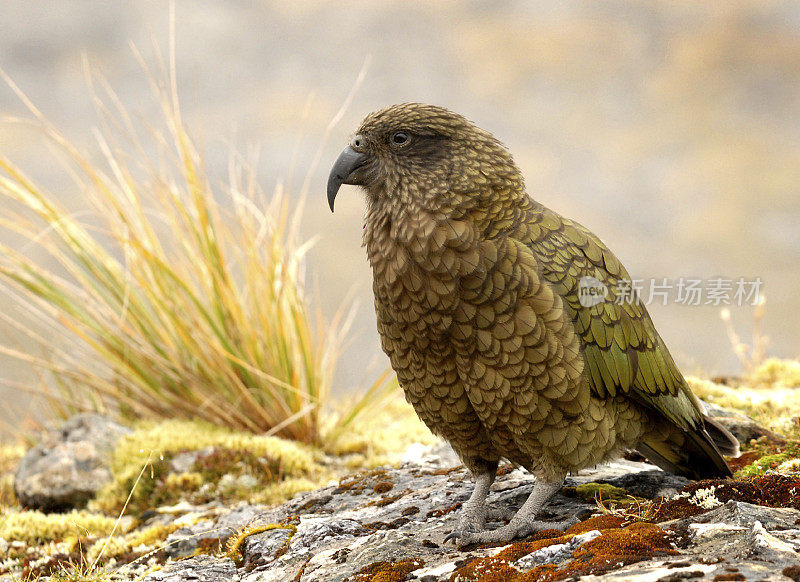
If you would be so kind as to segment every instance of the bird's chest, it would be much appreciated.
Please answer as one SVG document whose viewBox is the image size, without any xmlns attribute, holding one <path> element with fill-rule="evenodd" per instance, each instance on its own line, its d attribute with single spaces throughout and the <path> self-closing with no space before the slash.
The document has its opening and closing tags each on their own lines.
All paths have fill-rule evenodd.
<svg viewBox="0 0 800 582">
<path fill-rule="evenodd" d="M 373 287 L 376 310 L 381 321 L 403 331 L 408 338 L 423 338 L 427 341 L 438 339 L 445 340 L 448 335 L 458 303 L 458 276 L 450 272 L 431 268 L 437 259 L 425 253 L 425 248 L 388 242 L 370 256 L 373 273 Z"/>
<path fill-rule="evenodd" d="M 464 253 L 457 240 L 466 230 L 459 224 L 454 227 L 452 222 L 432 219 L 384 216 L 366 226 L 364 244 L 373 273 L 373 287 L 379 326 L 397 328 L 386 332 L 402 333 L 409 338 L 422 338 L 426 341 L 446 340 L 459 304 L 459 287 L 463 273 Z"/>
</svg>

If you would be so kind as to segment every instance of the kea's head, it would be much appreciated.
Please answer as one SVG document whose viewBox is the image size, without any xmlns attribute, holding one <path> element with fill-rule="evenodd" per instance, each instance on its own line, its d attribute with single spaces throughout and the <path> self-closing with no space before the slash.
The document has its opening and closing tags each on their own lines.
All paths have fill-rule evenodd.
<svg viewBox="0 0 800 582">
<path fill-rule="evenodd" d="M 335 198 L 342 184 L 359 185 L 364 189 L 370 202 L 392 199 L 425 207 L 434 210 L 456 205 L 463 206 L 478 202 L 497 190 L 523 191 L 522 178 L 508 150 L 489 133 L 477 127 L 462 116 L 441 107 L 418 103 L 406 103 L 385 108 L 368 115 L 335 163 L 329 177 L 327 193 L 329 204 L 333 212 Z"/>
</svg>

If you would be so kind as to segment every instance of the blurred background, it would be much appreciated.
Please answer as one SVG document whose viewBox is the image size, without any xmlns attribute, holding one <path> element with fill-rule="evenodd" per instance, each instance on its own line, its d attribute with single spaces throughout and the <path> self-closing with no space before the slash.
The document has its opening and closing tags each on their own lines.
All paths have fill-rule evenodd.
<svg viewBox="0 0 800 582">
<path fill-rule="evenodd" d="M 636 278 L 760 279 L 767 302 L 762 327 L 770 338 L 769 355 L 796 358 L 800 352 L 800 330 L 796 315 L 800 268 L 800 3 L 764 0 L 676 1 L 389 1 L 175 1 L 178 87 L 185 119 L 202 147 L 212 176 L 224 177 L 231 151 L 258 152 L 258 181 L 267 192 L 281 182 L 296 197 L 309 176 L 303 235 L 320 237 L 308 257 L 307 282 L 329 317 L 353 291 L 359 305 L 349 345 L 341 361 L 336 389 L 348 392 L 389 364 L 380 351 L 371 303 L 371 276 L 360 243 L 363 202 L 357 188 L 343 187 L 333 216 L 324 201 L 328 169 L 365 113 L 404 100 L 440 104 L 463 114 L 507 143 L 524 173 L 531 196 L 583 224 L 603 238 Z M 98 123 L 83 63 L 106 79 L 140 124 L 159 116 L 159 106 L 131 46 L 137 47 L 148 64 L 156 64 L 153 42 L 169 52 L 169 3 L 161 1 L 112 2 L 4 0 L 0 42 L 0 67 L 71 141 L 99 159 L 92 128 Z M 687 372 L 734 375 L 741 371 L 716 305 L 682 306 L 673 301 L 648 308 L 679 365 Z M 86 206 L 85 199 L 52 159 L 37 127 L 4 122 L 0 124 L 0 150 L 77 213 Z M 3 415 L 28 410 L 31 395 L 0 387 Z M 730 306 L 731 322 L 746 342 L 753 327 L 753 306 Z M 0 116 L 28 116 L 22 102 L 0 83 Z M 35 373 L 4 358 L 0 374 L 7 380 L 37 384 Z M 327 128 L 367 62 L 364 78 L 343 118 L 323 140 Z M 11 345 L 21 340 L 6 328 L 0 330 L 0 340 Z"/>
</svg>

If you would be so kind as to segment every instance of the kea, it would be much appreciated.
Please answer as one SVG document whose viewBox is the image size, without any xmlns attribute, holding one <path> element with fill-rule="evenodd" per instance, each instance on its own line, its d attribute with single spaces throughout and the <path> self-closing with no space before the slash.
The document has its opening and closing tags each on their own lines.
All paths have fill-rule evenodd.
<svg viewBox="0 0 800 582">
<path fill-rule="evenodd" d="M 543 206 L 527 194 L 522 176 L 507 148 L 491 134 L 447 109 L 417 102 L 386 107 L 367 116 L 332 168 L 326 190 L 331 211 L 342 183 L 362 187 L 366 200 L 363 241 L 372 270 L 377 324 L 381 342 L 408 401 L 431 431 L 447 440 L 476 481 L 450 538 L 460 545 L 506 542 L 542 529 L 568 527 L 578 519 L 547 523 L 536 519 L 544 503 L 562 486 L 567 474 L 613 459 L 628 449 L 637 450 L 662 469 L 694 479 L 732 476 L 722 455 L 738 455 L 738 442 L 726 429 L 708 417 L 676 365 L 637 294 L 631 290 L 629 273 L 601 240 L 583 226 Z M 506 525 L 487 531 L 486 499 L 502 457 L 530 472 L 537 478 L 529 498 Z"/>
</svg>

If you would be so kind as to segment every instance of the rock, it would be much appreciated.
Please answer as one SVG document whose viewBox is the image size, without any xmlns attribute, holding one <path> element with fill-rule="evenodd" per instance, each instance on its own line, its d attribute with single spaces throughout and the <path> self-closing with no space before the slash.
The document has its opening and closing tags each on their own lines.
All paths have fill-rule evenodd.
<svg viewBox="0 0 800 582">
<path fill-rule="evenodd" d="M 748 532 L 745 539 L 750 549 L 750 556 L 756 559 L 762 560 L 774 563 L 785 563 L 788 565 L 800 565 L 800 558 L 797 553 L 797 546 L 782 540 L 768 532 L 760 522 L 756 521 Z"/>
<path fill-rule="evenodd" d="M 233 561 L 228 558 L 217 558 L 206 555 L 200 555 L 181 561 L 170 563 L 162 569 L 146 576 L 143 582 L 176 582 L 191 581 L 214 582 L 236 582 L 241 579 L 237 572 L 237 568 Z"/>
<path fill-rule="evenodd" d="M 795 528 L 797 523 L 800 519 L 800 511 L 790 508 L 780 508 L 766 507 L 738 501 L 730 500 L 720 507 L 688 519 L 674 520 L 662 524 L 669 527 L 681 527 L 693 523 L 698 524 L 721 523 L 744 528 L 751 528 L 758 521 L 771 531 L 776 530 L 787 530 Z"/>
<path fill-rule="evenodd" d="M 618 514 L 600 514 L 566 534 L 546 531 L 531 540 L 494 547 L 472 547 L 461 550 L 445 542 L 445 537 L 456 526 L 459 510 L 474 486 L 465 468 L 453 465 L 447 449 L 440 454 L 420 449 L 404 465 L 377 469 L 351 475 L 318 490 L 302 493 L 280 506 L 270 508 L 246 504 L 230 509 L 217 502 L 199 506 L 180 504 L 155 510 L 144 525 L 177 526 L 160 549 L 157 559 L 172 558 L 162 569 L 146 575 L 145 582 L 174 582 L 185 580 L 256 582 L 386 580 L 478 582 L 491 572 L 497 581 L 519 575 L 538 580 L 543 573 L 560 573 L 566 578 L 595 581 L 676 582 L 687 580 L 787 580 L 800 575 L 800 510 L 783 507 L 764 507 L 732 499 L 696 516 L 657 523 L 627 522 Z M 658 471 L 650 464 L 621 460 L 571 475 L 566 484 L 574 488 L 584 484 L 611 484 L 641 498 L 654 498 L 681 487 L 686 480 Z M 487 501 L 492 509 L 516 511 L 525 501 L 535 481 L 524 470 L 503 465 Z M 596 503 L 574 495 L 574 489 L 557 493 L 542 509 L 542 518 L 555 520 L 598 511 Z M 793 494 L 792 483 L 782 483 L 783 488 Z M 749 498 L 779 499 L 776 495 Z M 502 521 L 488 524 L 489 528 L 499 527 Z"/>
<path fill-rule="evenodd" d="M 657 497 L 670 497 L 674 495 L 690 482 L 687 478 L 658 470 L 628 473 L 609 479 L 600 481 L 626 490 L 632 495 L 649 499 Z"/>
<path fill-rule="evenodd" d="M 582 544 L 601 536 L 600 530 L 592 530 L 583 534 L 577 535 L 565 543 L 549 545 L 524 556 L 512 564 L 514 568 L 522 571 L 526 571 L 542 564 L 556 564 L 567 561 L 571 558 L 574 551 Z"/>
<path fill-rule="evenodd" d="M 380 469 L 346 477 L 337 484 L 299 495 L 287 503 L 252 517 L 252 509 L 238 508 L 243 518 L 235 521 L 241 523 L 247 515 L 247 529 L 253 532 L 242 540 L 240 573 L 242 582 L 275 582 L 287 580 L 340 582 L 370 571 L 369 580 L 379 572 L 386 572 L 386 578 L 432 581 L 447 580 L 466 558 L 490 557 L 500 550 L 491 548 L 475 548 L 466 553 L 443 541 L 456 524 L 460 507 L 470 494 L 473 483 L 463 466 L 448 466 L 452 459 L 425 453 L 416 457 L 418 461 L 395 468 Z M 680 487 L 685 481 L 656 470 L 652 465 L 628 461 L 617 461 L 569 477 L 568 486 L 596 481 L 609 482 L 619 481 L 642 497 Z M 507 468 L 497 479 L 489 498 L 489 506 L 498 509 L 518 509 L 531 491 L 535 479 L 523 470 Z M 569 560 L 578 546 L 600 535 L 599 530 L 579 534 L 566 543 L 560 542 L 545 546 L 520 558 L 514 566 L 521 572 L 546 563 L 559 564 Z M 595 504 L 559 493 L 548 502 L 541 515 L 546 519 L 561 520 L 576 514 L 586 514 L 597 508 Z M 172 544 L 181 536 L 198 536 L 192 527 L 175 531 L 170 538 Z M 223 515 L 211 526 L 202 524 L 206 530 L 222 529 L 226 519 Z"/>
<path fill-rule="evenodd" d="M 265 506 L 243 505 L 230 510 L 226 510 L 217 507 L 199 508 L 182 508 L 184 514 L 180 519 L 185 525 L 171 533 L 167 538 L 164 550 L 167 556 L 174 559 L 183 558 L 191 556 L 201 547 L 207 550 L 215 548 L 223 548 L 228 539 L 236 532 L 245 528 L 258 516 L 264 513 Z"/>
<path fill-rule="evenodd" d="M 752 440 L 765 437 L 770 441 L 776 443 L 785 443 L 785 439 L 780 435 L 771 431 L 759 424 L 753 419 L 743 414 L 704 402 L 707 414 L 712 417 L 732 433 L 740 443 L 744 444 L 748 443 Z"/>
<path fill-rule="evenodd" d="M 230 535 L 230 533 L 221 528 L 216 527 L 212 520 L 202 520 L 192 524 L 178 528 L 167 537 L 164 550 L 167 556 L 173 559 L 185 558 L 193 555 L 201 543 L 211 540 L 221 540 L 225 538 L 225 534 Z"/>
<path fill-rule="evenodd" d="M 670 561 L 658 560 L 648 560 L 620 568 L 611 573 L 602 575 L 592 575 L 581 577 L 581 582 L 674 582 L 695 581 L 732 580 L 776 581 L 789 582 L 786 578 L 780 575 L 771 564 L 752 561 L 742 561 L 731 564 L 722 563 L 710 564 L 688 561 L 684 558 Z"/>
<path fill-rule="evenodd" d="M 131 431 L 108 418 L 97 414 L 80 414 L 70 418 L 57 430 L 48 432 L 39 444 L 27 452 L 20 462 L 14 477 L 14 491 L 24 507 L 45 511 L 64 511 L 85 506 L 101 487 L 111 480 L 110 455 L 118 439 Z"/>
</svg>

